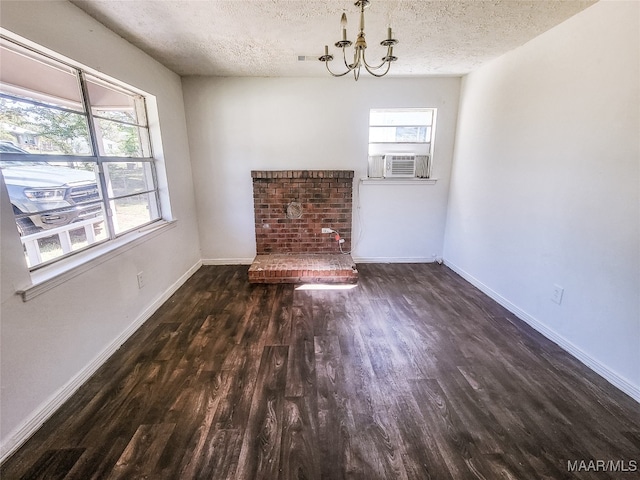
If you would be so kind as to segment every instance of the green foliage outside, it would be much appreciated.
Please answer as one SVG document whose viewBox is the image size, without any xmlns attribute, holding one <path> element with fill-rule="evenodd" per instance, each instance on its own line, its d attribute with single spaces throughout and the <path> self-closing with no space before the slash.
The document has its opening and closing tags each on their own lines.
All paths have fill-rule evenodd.
<svg viewBox="0 0 640 480">
<path fill-rule="evenodd" d="M 5 98 L 0 98 L 0 140 L 8 141 L 18 144 L 16 140 L 19 133 L 30 135 L 35 139 L 34 145 L 24 144 L 19 145 L 32 153 L 41 153 L 65 155 L 92 155 L 86 118 L 83 114 L 64 111 Z M 142 155 L 139 136 L 137 127 L 101 119 L 98 122 L 101 139 L 107 154 L 112 156 L 133 157 Z M 124 121 L 132 121 L 131 116 L 125 112 L 109 112 L 109 118 Z"/>
</svg>

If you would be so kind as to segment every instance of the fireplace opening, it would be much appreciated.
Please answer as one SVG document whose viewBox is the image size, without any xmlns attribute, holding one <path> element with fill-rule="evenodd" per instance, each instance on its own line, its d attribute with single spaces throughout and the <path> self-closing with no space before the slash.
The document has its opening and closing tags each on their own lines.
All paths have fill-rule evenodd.
<svg viewBox="0 0 640 480">
<path fill-rule="evenodd" d="M 254 283 L 323 283 L 334 284 L 339 283 L 352 284 L 357 282 L 357 268 L 349 254 L 351 250 L 353 183 L 354 171 L 340 170 L 288 170 L 284 171 L 252 171 L 256 243 L 257 255 L 249 270 L 249 280 Z"/>
</svg>

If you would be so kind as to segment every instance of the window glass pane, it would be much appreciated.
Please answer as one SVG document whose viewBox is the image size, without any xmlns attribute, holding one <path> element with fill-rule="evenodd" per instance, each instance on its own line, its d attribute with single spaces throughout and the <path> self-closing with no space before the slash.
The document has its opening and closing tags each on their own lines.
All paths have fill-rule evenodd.
<svg viewBox="0 0 640 480">
<path fill-rule="evenodd" d="M 370 127 L 369 132 L 369 141 L 373 143 L 410 143 L 427 142 L 430 135 L 430 127 L 423 127 L 416 126 L 414 127 Z"/>
<path fill-rule="evenodd" d="M 155 193 L 150 193 L 112 200 L 111 203 L 114 214 L 113 218 L 116 234 L 122 233 L 145 224 L 160 217 Z"/>
<path fill-rule="evenodd" d="M 71 68 L 30 51 L 17 46 L 1 45 L 0 50 L 0 55 L 2 59 L 2 66 L 0 72 L 1 92 L 16 97 L 26 98 L 53 105 L 83 112 L 82 103 L 82 98 L 76 72 Z"/>
<path fill-rule="evenodd" d="M 430 134 L 430 127 L 420 126 L 422 127 L 396 127 L 396 142 L 426 142 Z"/>
<path fill-rule="evenodd" d="M 91 150 L 86 115 L 68 111 L 64 111 L 15 99 L 0 97 L 0 141 L 8 145 L 12 145 L 28 153 L 59 155 L 92 155 Z"/>
<path fill-rule="evenodd" d="M 96 119 L 96 131 L 98 138 L 98 142 L 102 156 L 137 157 L 150 157 L 147 132 L 145 128 L 139 127 L 102 119 Z"/>
<path fill-rule="evenodd" d="M 150 162 L 109 162 L 104 164 L 107 177 L 107 184 L 109 187 L 109 194 L 110 198 L 127 195 L 139 192 L 144 192 L 154 190 L 154 180 L 152 172 L 152 166 Z"/>
<path fill-rule="evenodd" d="M 147 125 L 143 97 L 132 92 L 128 92 L 115 86 L 94 77 L 87 77 L 86 83 L 93 114 L 98 116 L 140 125 Z"/>
<path fill-rule="evenodd" d="M 68 163 L 60 162 L 52 163 L 48 162 L 8 161 L 2 160 L 0 166 L 19 228 L 23 234 L 65 226 L 74 222 L 103 215 L 100 204 L 95 202 L 101 199 L 94 163 L 86 162 Z"/>
<path fill-rule="evenodd" d="M 379 109 L 374 109 L 370 111 L 370 126 L 403 125 L 409 126 L 416 125 L 431 125 L 433 120 L 433 111 L 430 109 L 410 109 L 406 110 L 396 109 L 391 110 Z"/>
<path fill-rule="evenodd" d="M 391 127 L 369 127 L 369 142 L 394 142 L 395 136 L 395 128 Z"/>
<path fill-rule="evenodd" d="M 70 224 L 65 227 L 60 227 L 49 230 L 42 230 L 21 237 L 25 253 L 27 264 L 31 269 L 43 263 L 51 261 L 73 252 L 76 252 L 97 243 L 109 239 L 102 212 L 99 216 Z"/>
</svg>

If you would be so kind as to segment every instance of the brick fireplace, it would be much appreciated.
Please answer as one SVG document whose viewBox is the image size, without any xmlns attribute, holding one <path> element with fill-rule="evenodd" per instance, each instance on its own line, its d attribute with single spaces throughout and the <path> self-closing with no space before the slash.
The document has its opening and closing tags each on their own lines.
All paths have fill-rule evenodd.
<svg viewBox="0 0 640 480">
<path fill-rule="evenodd" d="M 249 271 L 249 280 L 256 283 L 326 283 L 330 282 L 353 283 L 357 280 L 357 271 L 351 257 L 342 253 L 350 251 L 352 238 L 352 200 L 354 171 L 341 170 L 287 170 L 283 171 L 252 171 L 257 256 Z M 323 227 L 337 231 L 345 242 L 340 245 L 333 234 L 321 233 Z"/>
</svg>

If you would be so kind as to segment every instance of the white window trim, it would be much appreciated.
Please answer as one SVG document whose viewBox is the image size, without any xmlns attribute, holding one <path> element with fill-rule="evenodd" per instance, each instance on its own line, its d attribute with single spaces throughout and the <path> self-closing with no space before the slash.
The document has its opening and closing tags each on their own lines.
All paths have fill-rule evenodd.
<svg viewBox="0 0 640 480">
<path fill-rule="evenodd" d="M 360 179 L 361 183 L 365 185 L 436 185 L 438 178 L 421 178 L 417 177 L 411 178 L 386 178 L 368 177 L 364 177 Z"/>
<path fill-rule="evenodd" d="M 31 284 L 20 288 L 15 292 L 21 296 L 24 302 L 28 301 L 36 297 L 113 258 L 135 247 L 176 226 L 178 220 L 160 220 L 122 236 L 112 241 L 101 244 L 31 272 Z"/>
</svg>

